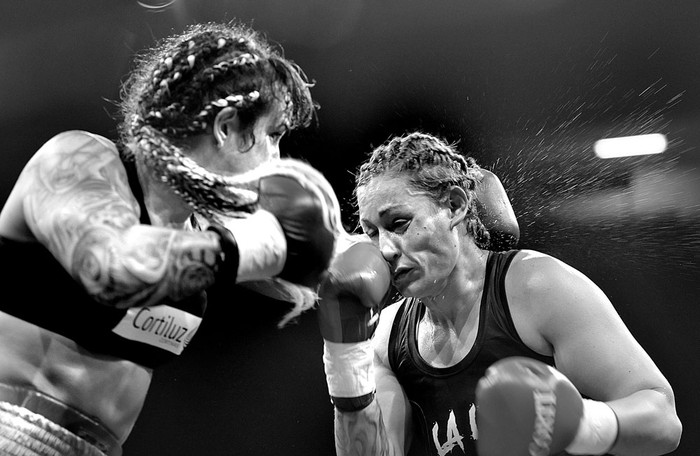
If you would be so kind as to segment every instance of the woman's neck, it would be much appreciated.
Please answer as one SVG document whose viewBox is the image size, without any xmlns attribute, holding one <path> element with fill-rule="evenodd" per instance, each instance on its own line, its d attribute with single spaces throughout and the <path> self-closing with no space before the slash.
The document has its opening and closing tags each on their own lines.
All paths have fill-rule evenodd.
<svg viewBox="0 0 700 456">
<path fill-rule="evenodd" d="M 472 255 L 463 256 L 463 267 L 456 267 L 450 281 L 449 291 L 444 296 L 421 298 L 427 309 L 419 325 L 417 334 L 419 351 L 424 360 L 434 367 L 443 368 L 454 365 L 464 358 L 472 348 L 478 333 L 480 310 L 484 287 L 486 263 L 488 252 L 480 250 Z"/>
<path fill-rule="evenodd" d="M 487 260 L 489 252 L 480 249 L 473 244 L 473 248 L 467 247 L 447 281 L 442 293 L 438 296 L 421 297 L 421 300 L 427 308 L 426 318 L 430 319 L 436 324 L 447 326 L 460 327 L 470 319 L 474 310 L 478 311 L 484 286 Z"/>
<path fill-rule="evenodd" d="M 162 226 L 182 228 L 189 217 L 193 212 L 189 205 L 185 202 L 177 195 L 173 191 L 167 184 L 159 181 L 150 174 L 141 164 L 137 163 L 137 172 L 142 189 L 145 203 L 151 223 L 155 226 Z"/>
</svg>

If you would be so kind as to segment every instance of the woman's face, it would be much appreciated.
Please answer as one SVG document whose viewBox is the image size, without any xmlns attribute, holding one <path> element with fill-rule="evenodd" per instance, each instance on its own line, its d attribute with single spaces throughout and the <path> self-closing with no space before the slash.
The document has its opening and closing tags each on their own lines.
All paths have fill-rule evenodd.
<svg viewBox="0 0 700 456">
<path fill-rule="evenodd" d="M 243 130 L 237 130 L 238 122 L 234 120 L 228 126 L 227 135 L 221 146 L 205 156 L 197 159 L 198 163 L 213 172 L 224 175 L 235 175 L 249 171 L 267 162 L 280 158 L 280 142 L 282 138 L 289 129 L 288 116 L 281 103 L 276 102 L 266 113 L 257 118 L 252 126 Z"/>
<path fill-rule="evenodd" d="M 458 228 L 451 228 L 452 215 L 448 205 L 438 205 L 433 198 L 410 187 L 405 178 L 380 175 L 374 178 L 366 185 L 357 189 L 360 223 L 363 230 L 378 247 L 389 264 L 392 272 L 392 282 L 402 295 L 409 297 L 424 297 L 441 295 L 456 265 L 459 254 Z"/>
</svg>

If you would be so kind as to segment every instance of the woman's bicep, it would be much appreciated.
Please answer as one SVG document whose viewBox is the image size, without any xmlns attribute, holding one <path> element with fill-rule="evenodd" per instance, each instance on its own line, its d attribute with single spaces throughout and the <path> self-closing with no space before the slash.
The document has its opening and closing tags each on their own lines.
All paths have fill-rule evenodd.
<svg viewBox="0 0 700 456">
<path fill-rule="evenodd" d="M 93 299 L 108 305 L 122 307 L 149 303 L 148 299 L 157 296 L 165 275 L 165 259 L 173 243 L 171 230 L 139 226 L 139 207 L 130 189 L 125 169 L 114 146 L 102 138 L 82 132 L 73 131 L 64 133 L 47 142 L 30 161 L 21 176 L 22 204 L 25 221 L 38 241 L 42 243 Z M 172 293 L 168 289 L 159 294 Z"/>
<path fill-rule="evenodd" d="M 21 195 L 24 217 L 33 234 L 54 256 L 93 299 L 105 305 L 122 308 L 160 303 L 163 299 L 179 301 L 209 287 L 214 281 L 221 250 L 219 237 L 211 231 L 203 232 L 140 224 L 138 204 L 130 189 L 126 171 L 113 144 L 103 138 L 83 132 L 73 131 L 62 134 L 46 143 L 30 161 L 20 177 Z"/>
<path fill-rule="evenodd" d="M 548 274 L 551 289 L 547 291 L 541 302 L 549 308 L 549 317 L 542 323 L 541 330 L 552 346 L 558 369 L 570 378 L 583 394 L 599 400 L 609 400 L 626 396 L 642 389 L 666 387 L 668 383 L 647 353 L 631 333 L 606 295 L 595 283 L 578 271 L 564 264 L 557 264 Z"/>
<path fill-rule="evenodd" d="M 558 272 L 548 274 L 552 283 L 552 296 L 558 297 L 558 302 L 549 301 L 544 304 L 551 310 L 551 318 L 546 321 L 543 330 L 551 341 L 558 369 L 572 381 L 581 394 L 597 401 L 606 402 L 613 410 L 619 424 L 619 430 L 613 452 L 623 454 L 666 454 L 677 447 L 682 427 L 675 412 L 675 400 L 671 386 L 654 362 L 628 329 L 610 301 L 600 288 L 582 274 L 565 270 L 563 285 Z"/>
</svg>

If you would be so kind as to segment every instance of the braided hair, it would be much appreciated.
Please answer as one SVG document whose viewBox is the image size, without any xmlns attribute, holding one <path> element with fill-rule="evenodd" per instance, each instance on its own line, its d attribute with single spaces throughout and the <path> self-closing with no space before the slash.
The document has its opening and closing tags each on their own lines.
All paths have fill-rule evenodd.
<svg viewBox="0 0 700 456">
<path fill-rule="evenodd" d="M 368 184 L 372 178 L 387 173 L 404 176 L 412 187 L 431 196 L 439 204 L 446 204 L 450 186 L 456 185 L 464 189 L 469 199 L 468 215 L 466 220 L 467 230 L 474 238 L 478 246 L 485 248 L 489 242 L 489 234 L 478 215 L 475 194 L 476 185 L 482 178 L 481 169 L 472 157 L 467 157 L 457 152 L 456 146 L 432 135 L 421 132 L 413 132 L 408 134 L 396 136 L 373 150 L 369 159 L 361 165 L 356 176 L 355 198 L 357 202 L 357 189 Z"/>
<path fill-rule="evenodd" d="M 183 139 L 208 132 L 218 112 L 228 106 L 235 107 L 244 129 L 278 102 L 284 104 L 289 130 L 309 126 L 314 118 L 316 107 L 309 90 L 312 85 L 299 67 L 284 57 L 281 49 L 275 48 L 256 31 L 245 25 L 233 21 L 226 23 L 202 23 L 189 26 L 184 33 L 167 37 L 137 57 L 135 67 L 123 85 L 120 104 L 122 119 L 119 129 L 122 160 L 142 160 L 156 176 L 166 183 L 196 211 L 205 216 L 220 213 L 250 212 L 255 202 L 255 195 L 250 192 L 238 192 L 225 177 L 206 170 L 187 157 L 180 146 Z"/>
</svg>

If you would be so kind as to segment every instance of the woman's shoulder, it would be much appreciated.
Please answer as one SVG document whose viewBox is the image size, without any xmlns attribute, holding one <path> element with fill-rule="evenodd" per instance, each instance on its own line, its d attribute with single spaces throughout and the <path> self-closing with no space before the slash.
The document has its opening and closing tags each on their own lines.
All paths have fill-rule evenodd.
<svg viewBox="0 0 700 456">
<path fill-rule="evenodd" d="M 524 310 L 524 314 L 536 315 L 540 313 L 549 313 L 552 305 L 562 301 L 562 297 L 568 293 L 576 283 L 580 283 L 583 276 L 580 272 L 563 261 L 553 256 L 539 251 L 525 249 L 518 252 L 514 257 L 509 267 L 504 281 L 505 289 L 511 311 L 517 315 L 519 309 Z"/>
<path fill-rule="evenodd" d="M 70 151 L 93 150 L 97 148 L 107 150 L 114 153 L 118 152 L 114 142 L 101 135 L 82 130 L 67 130 L 55 135 L 43 144 L 38 152 L 51 153 L 63 153 Z"/>
<path fill-rule="evenodd" d="M 557 292 L 550 292 L 562 283 L 558 277 L 564 264 L 553 256 L 538 251 L 525 249 L 517 252 L 513 258 L 506 275 L 504 283 L 510 313 L 517 332 L 523 342 L 531 349 L 543 355 L 551 356 L 553 349 L 544 336 L 542 330 L 542 322 L 547 321 L 552 310 L 552 297 L 561 295 Z"/>
<path fill-rule="evenodd" d="M 517 327 L 519 322 L 523 324 L 528 321 L 541 328 L 540 322 L 549 322 L 557 315 L 565 317 L 580 307 L 582 303 L 590 303 L 590 296 L 597 295 L 597 288 L 584 274 L 565 262 L 553 256 L 533 250 L 522 250 L 514 257 L 505 279 L 505 289 L 510 309 Z"/>
<path fill-rule="evenodd" d="M 103 136 L 81 130 L 69 130 L 57 134 L 45 142 L 29 160 L 26 167 L 27 172 L 37 168 L 42 176 L 57 173 L 62 173 L 66 170 L 70 169 L 74 171 L 78 169 L 98 169 L 112 163 L 121 162 L 119 152 L 115 143 Z"/>
<path fill-rule="evenodd" d="M 576 272 L 574 268 L 554 256 L 539 251 L 528 249 L 522 249 L 515 254 L 510 264 L 506 278 L 506 282 L 519 287 L 534 288 L 545 286 L 560 277 Z"/>
</svg>

